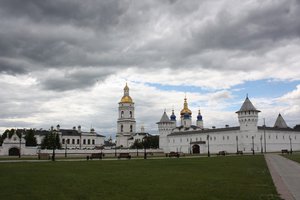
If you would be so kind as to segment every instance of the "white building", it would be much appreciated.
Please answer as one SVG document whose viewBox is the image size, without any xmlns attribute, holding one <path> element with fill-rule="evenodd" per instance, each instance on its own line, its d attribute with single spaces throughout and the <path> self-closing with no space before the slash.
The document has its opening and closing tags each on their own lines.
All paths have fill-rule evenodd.
<svg viewBox="0 0 300 200">
<path fill-rule="evenodd" d="M 105 136 L 99 135 L 101 134 L 96 133 L 94 129 L 91 129 L 90 132 L 85 132 L 81 131 L 81 126 L 78 126 L 77 131 L 75 126 L 73 129 L 60 129 L 59 124 L 55 130 L 52 126 L 50 130 L 34 130 L 34 136 L 37 141 L 37 146 L 31 147 L 26 146 L 26 142 L 24 138 L 24 129 L 18 129 L 11 137 L 7 136 L 3 142 L 2 146 L 0 146 L 0 155 L 18 155 L 21 150 L 21 155 L 35 155 L 39 150 L 44 137 L 52 131 L 53 131 L 59 135 L 61 146 L 62 144 L 62 149 L 79 150 L 92 150 L 101 148 L 104 144 L 104 140 Z M 22 136 L 21 138 L 15 133 L 17 132 Z"/>
<path fill-rule="evenodd" d="M 129 94 L 129 88 L 126 82 L 126 85 L 124 89 L 124 94 L 119 103 L 119 115 L 117 123 L 117 129 L 116 140 L 117 144 L 115 144 L 119 147 L 129 147 L 133 144 L 130 142 L 135 134 L 136 132 L 136 122 L 134 117 L 135 115 L 135 110 L 134 103 L 132 99 Z"/>
<path fill-rule="evenodd" d="M 273 152 L 280 151 L 283 149 L 300 151 L 300 130 L 295 128 L 289 128 L 281 115 L 278 116 L 274 127 L 257 126 L 259 110 L 255 108 L 247 96 L 240 110 L 235 113 L 237 113 L 240 126 L 236 127 L 231 127 L 227 126 L 223 128 L 219 128 L 207 129 L 203 127 L 203 122 L 201 112 L 198 113 L 196 125 L 192 125 L 192 113 L 188 106 L 186 98 L 184 100 L 184 106 L 181 112 L 180 125 L 178 128 L 176 125 L 176 117 L 173 110 L 171 117 L 169 118 L 166 112 L 163 113 L 161 120 L 157 123 L 160 137 L 159 141 L 161 149 L 166 153 L 173 151 L 178 152 L 199 154 L 200 153 L 217 153 L 220 151 L 226 151 L 229 153 L 234 153 L 241 151 L 248 153 L 253 152 Z"/>
</svg>

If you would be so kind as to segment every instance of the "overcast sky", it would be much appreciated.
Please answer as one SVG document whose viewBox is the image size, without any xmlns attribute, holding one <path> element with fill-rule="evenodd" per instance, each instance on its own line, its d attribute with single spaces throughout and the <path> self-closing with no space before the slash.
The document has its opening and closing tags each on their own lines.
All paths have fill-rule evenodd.
<svg viewBox="0 0 300 200">
<path fill-rule="evenodd" d="M 58 124 L 63 128 L 71 128 L 80 125 L 86 132 L 93 126 L 99 134 L 115 136 L 118 104 L 123 94 L 123 89 L 127 81 L 130 88 L 130 94 L 136 104 L 136 117 L 138 130 L 142 124 L 149 133 L 157 133 L 156 123 L 160 118 L 165 108 L 169 115 L 173 107 L 178 118 L 182 108 L 185 92 L 195 121 L 198 109 L 201 109 L 204 120 L 204 126 L 208 128 L 212 126 L 223 127 L 227 124 L 234 126 L 238 125 L 235 111 L 239 109 L 247 93 L 257 109 L 261 110 L 259 124 L 265 117 L 268 126 L 273 126 L 278 113 L 282 114 L 290 127 L 300 123 L 300 2 L 295 0 L 254 1 L 216 1 L 212 0 L 194 1 L 151 1 L 49 0 L 1 0 L 0 5 L 0 132 L 8 128 L 42 128 L 47 129 Z"/>
</svg>

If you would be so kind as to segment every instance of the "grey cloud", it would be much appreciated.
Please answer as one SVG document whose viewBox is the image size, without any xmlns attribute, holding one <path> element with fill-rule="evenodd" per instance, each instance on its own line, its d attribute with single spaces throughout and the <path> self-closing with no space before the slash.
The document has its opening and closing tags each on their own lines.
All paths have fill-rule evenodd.
<svg viewBox="0 0 300 200">
<path fill-rule="evenodd" d="M 299 38 L 300 34 L 300 21 L 298 20 L 300 16 L 300 6 L 299 1 L 274 1 L 266 3 L 257 4 L 248 11 L 244 13 L 240 13 L 240 16 L 234 16 L 225 9 L 219 12 L 215 19 L 207 23 L 207 25 L 200 30 L 196 30 L 192 35 L 191 43 L 199 44 L 195 46 L 195 50 L 197 53 L 197 47 L 201 47 L 203 50 L 209 48 L 214 49 L 245 50 L 258 50 L 264 48 L 268 49 L 273 47 L 281 40 L 286 40 L 294 38 Z"/>
<path fill-rule="evenodd" d="M 19 74 L 23 74 L 27 72 L 26 68 L 26 64 L 13 61 L 14 60 L 9 60 L 1 59 L 1 56 L 0 58 L 0 73 L 10 74 L 14 75 Z"/>
<path fill-rule="evenodd" d="M 39 80 L 41 84 L 42 88 L 46 89 L 47 90 L 64 91 L 71 90 L 76 90 L 84 88 L 93 86 L 97 83 L 101 84 L 102 81 L 105 80 L 107 76 L 111 75 L 111 70 L 107 70 L 103 68 L 97 68 L 97 69 L 89 67 L 90 68 L 85 68 L 78 70 L 69 71 L 55 74 L 50 75 L 52 76 L 41 77 Z"/>
<path fill-rule="evenodd" d="M 0 27 L 0 59 L 16 60 L 17 65 L 2 61 L 0 67 L 0 73 L 17 74 L 57 68 L 63 71 L 74 68 L 83 69 L 91 66 L 110 71 L 105 76 L 99 75 L 103 80 L 107 75 L 131 67 L 137 67 L 141 69 L 182 68 L 183 66 L 192 70 L 196 68 L 210 68 L 224 70 L 244 70 L 245 67 L 228 61 L 229 56 L 241 60 L 250 54 L 254 55 L 252 62 L 261 58 L 262 54 L 277 46 L 289 44 L 294 39 L 299 39 L 300 25 L 300 7 L 298 1 L 250 2 L 249 6 L 233 1 L 228 1 L 224 4 L 210 1 L 144 1 L 98 1 L 94 0 L 82 1 L 74 1 L 62 0 L 58 1 L 20 0 L 5 0 L 0 2 Z M 77 78 L 70 75 L 62 78 L 54 77 L 45 77 L 41 82 L 44 89 L 66 90 L 78 87 L 92 85 L 96 78 Z M 208 11 L 210 6 L 218 8 L 216 14 L 212 16 Z M 229 12 L 231 7 L 236 8 L 235 14 Z M 26 65 L 19 64 L 23 62 L 26 61 Z"/>
</svg>

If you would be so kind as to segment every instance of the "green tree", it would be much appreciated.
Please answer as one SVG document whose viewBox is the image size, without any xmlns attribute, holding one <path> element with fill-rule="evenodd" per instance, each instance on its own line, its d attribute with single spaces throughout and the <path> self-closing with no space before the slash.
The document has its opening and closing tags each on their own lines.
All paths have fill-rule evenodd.
<svg viewBox="0 0 300 200">
<path fill-rule="evenodd" d="M 129 147 L 133 149 L 140 148 L 159 148 L 159 136 L 145 136 L 142 141 L 135 140 L 135 141 L 131 147 Z"/>
<path fill-rule="evenodd" d="M 60 139 L 58 134 L 54 131 L 51 131 L 47 134 L 46 134 L 41 143 L 41 148 L 44 149 L 60 149 L 61 147 Z"/>
<path fill-rule="evenodd" d="M 37 146 L 37 141 L 35 137 L 34 136 L 34 130 L 32 129 L 28 130 L 27 130 L 25 134 L 25 137 L 24 137 L 26 141 L 26 146 Z"/>
</svg>

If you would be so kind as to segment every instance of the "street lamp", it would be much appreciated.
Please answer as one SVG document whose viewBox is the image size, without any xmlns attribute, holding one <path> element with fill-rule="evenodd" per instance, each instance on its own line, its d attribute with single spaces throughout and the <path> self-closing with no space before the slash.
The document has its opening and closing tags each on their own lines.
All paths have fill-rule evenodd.
<svg viewBox="0 0 300 200">
<path fill-rule="evenodd" d="M 261 148 L 261 152 L 263 155 L 263 151 L 262 138 L 262 134 L 260 138 Z"/>
<path fill-rule="evenodd" d="M 55 156 L 56 142 L 56 133 L 53 129 L 53 127 L 51 127 L 51 131 L 52 143 L 53 152 L 52 153 L 52 161 L 55 161 Z"/>
<path fill-rule="evenodd" d="M 254 151 L 254 136 L 252 136 L 252 154 L 254 155 L 255 154 Z"/>
<path fill-rule="evenodd" d="M 210 157 L 209 142 L 209 135 L 207 135 L 208 147 L 208 157 Z"/>
<path fill-rule="evenodd" d="M 265 132 L 266 127 L 265 122 L 265 118 L 263 118 L 264 122 L 264 153 L 266 153 L 266 130 Z"/>
<path fill-rule="evenodd" d="M 238 136 L 236 136 L 236 140 L 237 148 L 237 155 L 239 153 L 238 142 Z"/>
<path fill-rule="evenodd" d="M 67 141 L 65 144 L 65 157 L 67 157 Z"/>
<path fill-rule="evenodd" d="M 20 141 L 19 146 L 20 144 L 19 149 L 19 158 L 21 158 L 21 148 L 22 136 L 22 132 L 20 132 L 20 136 L 19 141 Z"/>
<path fill-rule="evenodd" d="M 289 136 L 290 144 L 290 154 L 292 154 L 292 140 L 291 136 Z"/>
<path fill-rule="evenodd" d="M 146 148 L 145 141 L 147 139 L 143 138 L 143 142 L 144 152 L 144 159 L 148 159 L 147 158 Z"/>
</svg>

